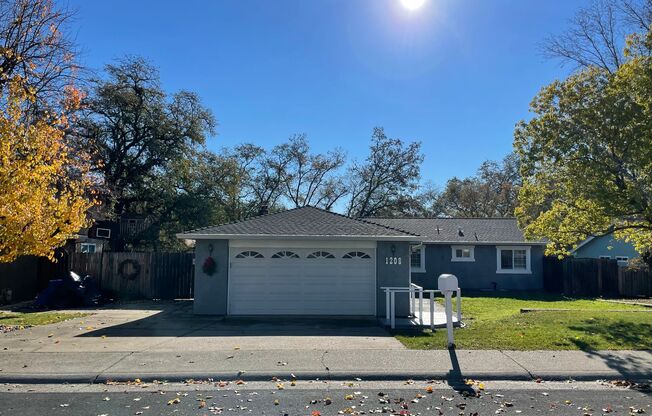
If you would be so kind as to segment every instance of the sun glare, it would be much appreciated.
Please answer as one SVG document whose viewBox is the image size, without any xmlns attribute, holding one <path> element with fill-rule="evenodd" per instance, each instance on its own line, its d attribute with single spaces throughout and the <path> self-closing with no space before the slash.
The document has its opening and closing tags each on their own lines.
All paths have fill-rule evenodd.
<svg viewBox="0 0 652 416">
<path fill-rule="evenodd" d="M 422 7 L 426 0 L 401 0 L 402 5 L 406 8 L 410 10 L 414 10 L 418 9 Z"/>
</svg>

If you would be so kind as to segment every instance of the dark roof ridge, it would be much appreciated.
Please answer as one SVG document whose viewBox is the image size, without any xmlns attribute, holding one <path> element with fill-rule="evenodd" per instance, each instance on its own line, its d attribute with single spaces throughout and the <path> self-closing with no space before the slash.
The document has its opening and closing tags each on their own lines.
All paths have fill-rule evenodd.
<svg viewBox="0 0 652 416">
<path fill-rule="evenodd" d="M 397 228 L 375 223 L 376 222 L 369 221 L 364 218 L 357 218 L 342 214 L 330 211 L 320 208 L 308 205 L 307 207 L 313 208 L 321 211 L 340 216 L 345 218 L 383 228 L 404 233 L 413 236 L 420 237 L 420 235 L 413 233 Z"/>
<path fill-rule="evenodd" d="M 457 220 L 462 219 L 485 220 L 516 220 L 516 217 L 472 217 L 468 216 L 450 217 L 407 217 L 409 216 L 395 217 L 383 216 L 381 217 L 365 217 L 361 218 L 373 221 L 375 219 L 390 220 L 394 219 L 401 220 L 435 220 L 433 219 L 442 220 Z"/>
<path fill-rule="evenodd" d="M 183 232 L 184 234 L 188 234 L 207 229 L 215 227 L 236 224 L 244 222 L 255 219 L 271 216 L 287 212 L 296 210 L 305 207 L 296 207 L 289 209 L 285 210 L 276 212 L 269 212 L 265 214 L 259 214 L 242 219 L 222 223 L 214 224 Z"/>
<path fill-rule="evenodd" d="M 406 231 L 401 229 L 380 224 L 360 218 L 356 218 L 310 205 L 300 207 L 296 207 L 276 212 L 272 212 L 265 214 L 261 214 L 229 222 L 211 225 L 183 232 L 183 234 L 190 234 L 215 227 L 237 224 L 252 220 L 276 215 L 306 208 L 311 208 L 323 212 L 371 225 L 377 227 L 400 232 L 411 236 L 420 237 L 420 235 Z"/>
</svg>

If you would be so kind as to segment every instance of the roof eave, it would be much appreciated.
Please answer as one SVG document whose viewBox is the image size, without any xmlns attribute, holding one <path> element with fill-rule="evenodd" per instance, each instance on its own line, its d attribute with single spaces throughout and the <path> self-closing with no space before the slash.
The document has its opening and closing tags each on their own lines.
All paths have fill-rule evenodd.
<svg viewBox="0 0 652 416">
<path fill-rule="evenodd" d="M 423 237 L 406 235 L 405 236 L 385 235 L 281 235 L 259 234 L 219 234 L 197 233 L 180 233 L 175 236 L 180 239 L 201 240 L 211 239 L 212 240 L 237 240 L 256 239 L 301 240 L 348 240 L 381 241 L 414 241 L 421 242 Z"/>
</svg>

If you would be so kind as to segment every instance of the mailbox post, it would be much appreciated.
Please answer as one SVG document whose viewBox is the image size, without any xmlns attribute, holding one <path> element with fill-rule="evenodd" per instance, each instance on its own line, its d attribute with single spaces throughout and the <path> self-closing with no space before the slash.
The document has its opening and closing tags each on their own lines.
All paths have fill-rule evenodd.
<svg viewBox="0 0 652 416">
<path fill-rule="evenodd" d="M 438 279 L 438 288 L 443 294 L 445 298 L 445 309 L 448 345 L 449 348 L 454 347 L 453 326 L 452 297 L 453 292 L 456 292 L 458 288 L 458 280 L 456 276 L 451 274 L 441 274 Z"/>
</svg>

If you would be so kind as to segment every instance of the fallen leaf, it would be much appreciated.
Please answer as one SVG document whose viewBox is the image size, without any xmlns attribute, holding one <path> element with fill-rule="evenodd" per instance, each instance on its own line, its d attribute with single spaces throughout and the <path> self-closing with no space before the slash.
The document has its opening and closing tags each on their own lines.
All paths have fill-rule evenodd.
<svg viewBox="0 0 652 416">
<path fill-rule="evenodd" d="M 171 405 L 180 403 L 181 400 L 178 397 L 173 399 L 167 402 L 167 405 Z"/>
</svg>

